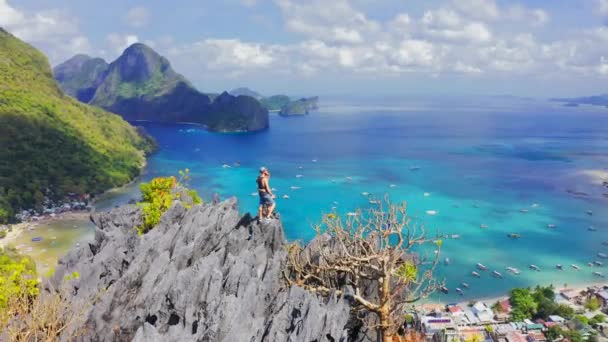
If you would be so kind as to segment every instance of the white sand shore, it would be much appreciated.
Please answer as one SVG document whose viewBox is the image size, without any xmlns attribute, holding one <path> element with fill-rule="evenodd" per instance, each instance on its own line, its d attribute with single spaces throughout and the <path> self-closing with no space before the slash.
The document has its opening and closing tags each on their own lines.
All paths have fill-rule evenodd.
<svg viewBox="0 0 608 342">
<path fill-rule="evenodd" d="M 58 214 L 53 217 L 49 216 L 46 216 L 41 219 L 37 221 L 28 222 L 24 222 L 12 225 L 12 231 L 8 232 L 6 237 L 0 240 L 0 247 L 4 247 L 9 245 L 20 236 L 21 233 L 25 231 L 29 227 L 33 227 L 37 226 L 41 224 L 46 224 L 62 220 L 69 219 L 84 219 L 89 218 L 90 212 L 81 210 L 82 211 L 70 211 Z"/>
</svg>

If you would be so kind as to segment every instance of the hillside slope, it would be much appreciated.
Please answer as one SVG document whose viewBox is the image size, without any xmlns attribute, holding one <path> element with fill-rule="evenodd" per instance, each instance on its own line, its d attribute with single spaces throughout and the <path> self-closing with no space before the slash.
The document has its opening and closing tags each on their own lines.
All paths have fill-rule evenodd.
<svg viewBox="0 0 608 342">
<path fill-rule="evenodd" d="M 55 81 L 46 57 L 40 52 L 0 28 L 0 223 L 13 219 L 16 210 L 42 206 L 46 200 L 60 199 L 69 192 L 79 194 L 98 193 L 111 187 L 126 183 L 138 174 L 145 160 L 145 153 L 150 151 L 152 145 L 150 141 L 140 136 L 135 128 L 118 116 L 81 103 L 63 93 Z"/>
<path fill-rule="evenodd" d="M 92 98 L 86 102 L 118 114 L 129 121 L 142 120 L 160 122 L 186 122 L 197 123 L 207 126 L 210 130 L 226 132 L 262 130 L 268 128 L 268 112 L 256 101 L 243 105 L 242 96 L 223 98 L 220 103 L 195 89 L 185 77 L 173 70 L 169 61 L 148 46 L 138 43 L 130 46 L 114 61 L 108 66 L 101 80 L 94 90 Z M 74 82 L 73 78 L 86 79 L 95 79 L 95 75 L 75 74 L 71 77 L 59 77 L 60 70 L 65 63 L 55 68 L 56 78 L 66 91 Z M 78 91 L 86 91 L 84 88 Z"/>
</svg>

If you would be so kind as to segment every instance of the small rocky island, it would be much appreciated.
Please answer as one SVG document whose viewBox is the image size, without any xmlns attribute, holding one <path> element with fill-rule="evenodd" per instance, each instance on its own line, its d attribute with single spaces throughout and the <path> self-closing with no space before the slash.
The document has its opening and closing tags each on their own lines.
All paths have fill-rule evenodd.
<svg viewBox="0 0 608 342">
<path fill-rule="evenodd" d="M 54 76 L 64 91 L 82 102 L 97 106 L 118 114 L 130 121 L 141 120 L 159 122 L 185 122 L 202 124 L 210 130 L 220 132 L 242 132 L 268 129 L 268 111 L 254 98 L 243 95 L 235 96 L 224 93 L 219 97 L 213 98 L 199 91 L 183 76 L 173 70 L 169 61 L 145 44 L 135 43 L 127 48 L 119 58 L 109 64 L 99 58 L 94 58 L 84 55 L 78 55 L 59 65 L 54 68 Z"/>
<path fill-rule="evenodd" d="M 317 96 L 313 96 L 315 97 L 303 98 L 293 101 L 291 101 L 280 109 L 279 115 L 284 116 L 296 116 L 307 115 L 311 112 L 319 109 L 318 100 L 319 100 Z"/>
<path fill-rule="evenodd" d="M 196 205 L 188 209 L 180 203 L 173 205 L 162 217 L 160 222 L 154 229 L 140 237 L 134 227 L 142 224 L 141 207 L 129 205 L 104 213 L 93 214 L 92 219 L 96 226 L 95 240 L 77 248 L 61 259 L 48 286 L 59 289 L 65 277 L 76 271 L 81 277 L 70 282 L 73 310 L 81 312 L 84 303 L 88 303 L 80 326 L 71 329 L 86 329 L 86 341 L 345 341 L 360 334 L 357 320 L 352 320 L 348 295 L 321 297 L 296 286 L 286 286 L 281 278 L 288 251 L 279 220 L 260 224 L 249 215 L 239 215 L 236 199 L 230 199 L 218 204 Z M 315 243 L 306 248 L 314 255 Z M 372 341 L 364 336 L 359 336 L 357 341 Z"/>
</svg>

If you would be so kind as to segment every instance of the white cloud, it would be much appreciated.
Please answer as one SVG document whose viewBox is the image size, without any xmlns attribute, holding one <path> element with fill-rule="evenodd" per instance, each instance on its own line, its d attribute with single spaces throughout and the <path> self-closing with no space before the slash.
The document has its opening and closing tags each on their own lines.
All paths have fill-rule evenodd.
<svg viewBox="0 0 608 342">
<path fill-rule="evenodd" d="M 129 9 L 124 18 L 124 22 L 132 27 L 137 28 L 142 28 L 147 26 L 150 20 L 151 15 L 149 10 L 147 8 L 140 6 Z"/>
<path fill-rule="evenodd" d="M 5 0 L 0 0 L 0 25 L 19 38 L 43 50 L 47 55 L 52 63 L 56 63 L 61 62 L 66 59 L 77 53 L 91 53 L 91 48 L 89 41 L 79 30 L 78 22 L 66 11 L 54 9 L 44 10 L 33 13 L 26 13 L 12 6 Z"/>
<path fill-rule="evenodd" d="M 596 0 L 597 2 L 597 11 L 602 15 L 608 15 L 608 0 Z"/>
<path fill-rule="evenodd" d="M 495 0 L 453 0 L 452 2 L 455 8 L 469 17 L 481 20 L 495 20 L 499 18 L 500 12 Z"/>
<path fill-rule="evenodd" d="M 138 35 L 129 34 L 125 34 L 111 33 L 106 36 L 106 41 L 109 47 L 114 54 L 111 56 L 103 56 L 112 59 L 119 55 L 128 47 L 133 44 L 139 41 Z"/>
</svg>

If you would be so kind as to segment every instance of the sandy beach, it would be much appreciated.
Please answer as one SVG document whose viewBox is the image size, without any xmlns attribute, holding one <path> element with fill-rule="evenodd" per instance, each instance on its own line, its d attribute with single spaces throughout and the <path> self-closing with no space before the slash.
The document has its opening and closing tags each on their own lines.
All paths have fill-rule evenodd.
<svg viewBox="0 0 608 342">
<path fill-rule="evenodd" d="M 25 222 L 20 223 L 12 225 L 12 231 L 7 231 L 7 236 L 0 240 L 0 247 L 8 246 L 20 236 L 20 234 L 27 230 L 30 227 L 35 227 L 41 224 L 47 224 L 52 223 L 58 221 L 69 219 L 85 219 L 89 217 L 90 213 L 89 211 L 71 211 L 58 214 L 53 217 L 47 216 L 37 221 Z"/>
</svg>

